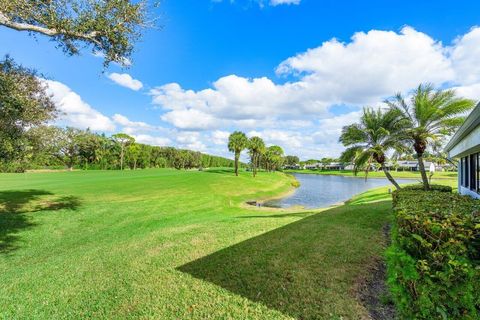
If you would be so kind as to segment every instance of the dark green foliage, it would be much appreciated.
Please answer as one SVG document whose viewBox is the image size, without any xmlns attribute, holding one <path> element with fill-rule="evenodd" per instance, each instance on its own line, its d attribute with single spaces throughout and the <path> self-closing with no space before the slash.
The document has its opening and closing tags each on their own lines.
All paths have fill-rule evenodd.
<svg viewBox="0 0 480 320">
<path fill-rule="evenodd" d="M 132 137 L 127 137 L 120 139 L 118 134 L 111 137 L 94 133 L 88 130 L 82 130 L 70 128 L 61 128 L 50 126 L 39 126 L 29 130 L 25 140 L 25 144 L 28 151 L 21 160 L 4 162 L 0 160 L 0 172 L 22 172 L 28 169 L 57 169 L 66 167 L 70 169 L 120 169 L 122 165 L 122 143 L 124 155 L 124 166 L 133 169 L 158 168 L 171 168 L 184 169 L 218 167 L 234 167 L 234 161 L 226 158 L 204 154 L 196 151 L 176 149 L 172 147 L 164 147 L 152 146 L 133 142 Z M 242 167 L 246 165 L 239 163 Z M 126 140 L 129 144 L 125 145 Z"/>
<path fill-rule="evenodd" d="M 45 86 L 39 78 L 35 70 L 25 68 L 17 64 L 7 56 L 4 60 L 0 61 L 0 169 L 6 171 L 23 171 L 25 165 L 28 148 L 27 133 L 28 129 L 34 128 L 55 118 L 57 110 L 49 95 L 45 92 Z"/>
<path fill-rule="evenodd" d="M 268 171 L 273 171 L 280 170 L 282 167 L 284 159 L 284 152 L 283 150 L 280 146 L 274 145 L 267 148 L 261 160 L 263 165 L 264 169 Z"/>
<path fill-rule="evenodd" d="M 480 319 L 480 201 L 449 192 L 448 188 L 433 186 L 437 191 L 422 192 L 421 187 L 414 186 L 394 192 L 394 208 L 395 220 L 392 235 L 392 244 L 387 253 L 387 260 L 389 277 L 388 282 L 402 319 Z"/>
<path fill-rule="evenodd" d="M 284 159 L 284 164 L 286 165 L 290 165 L 290 166 L 294 165 L 299 164 L 300 160 L 298 156 L 287 155 Z"/>
<path fill-rule="evenodd" d="M 444 192 L 451 193 L 452 191 L 452 187 L 445 185 L 430 185 L 430 190 L 433 191 Z M 424 185 L 422 184 L 417 184 L 415 185 L 408 185 L 402 188 L 402 190 L 406 192 L 411 191 L 424 191 Z M 397 201 L 399 193 L 400 192 L 395 192 L 392 194 L 393 200 L 393 204 L 395 208 Z"/>
<path fill-rule="evenodd" d="M 430 187 L 431 191 L 447 192 L 450 193 L 452 192 L 452 187 L 445 185 L 431 185 Z M 409 185 L 404 187 L 403 190 L 406 191 L 423 191 L 424 189 L 423 185 L 422 184 L 418 184 L 416 185 Z"/>
</svg>

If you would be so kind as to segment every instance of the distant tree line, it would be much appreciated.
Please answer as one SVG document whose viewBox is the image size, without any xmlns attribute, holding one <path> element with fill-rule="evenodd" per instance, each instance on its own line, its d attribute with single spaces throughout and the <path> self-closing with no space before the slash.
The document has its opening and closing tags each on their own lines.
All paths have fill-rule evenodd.
<svg viewBox="0 0 480 320">
<path fill-rule="evenodd" d="M 88 130 L 82 130 L 70 127 L 64 128 L 52 126 L 38 126 L 28 130 L 24 141 L 26 145 L 23 154 L 19 155 L 14 159 L 0 162 L 0 170 L 6 172 L 22 172 L 28 169 L 53 168 L 84 169 L 93 169 L 112 170 L 128 168 L 132 170 L 150 168 L 169 168 L 184 169 L 218 167 L 233 167 L 235 161 L 225 158 L 188 150 L 177 149 L 172 147 L 160 147 L 137 143 L 133 137 L 123 133 L 116 134 L 109 137 L 104 134 L 95 133 Z"/>
</svg>

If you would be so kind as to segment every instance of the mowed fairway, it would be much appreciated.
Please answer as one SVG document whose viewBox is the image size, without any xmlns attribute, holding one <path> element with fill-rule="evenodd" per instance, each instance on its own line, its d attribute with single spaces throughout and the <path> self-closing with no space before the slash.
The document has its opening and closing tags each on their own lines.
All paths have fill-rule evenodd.
<svg viewBox="0 0 480 320">
<path fill-rule="evenodd" d="M 364 204 L 360 196 L 354 203 L 321 212 L 293 212 L 251 208 L 242 205 L 244 201 L 281 194 L 291 189 L 291 178 L 279 173 L 261 173 L 255 180 L 247 172 L 236 178 L 230 170 L 192 171 L 165 170 L 115 171 L 91 171 L 15 174 L 0 174 L 0 318 L 13 319 L 149 318 L 162 319 L 354 319 L 366 317 L 367 313 L 356 297 L 356 288 L 359 280 L 369 276 L 369 266 L 382 252 L 384 245 L 382 228 L 390 219 L 390 201 L 386 200 L 384 191 L 374 199 L 380 202 Z"/>
</svg>

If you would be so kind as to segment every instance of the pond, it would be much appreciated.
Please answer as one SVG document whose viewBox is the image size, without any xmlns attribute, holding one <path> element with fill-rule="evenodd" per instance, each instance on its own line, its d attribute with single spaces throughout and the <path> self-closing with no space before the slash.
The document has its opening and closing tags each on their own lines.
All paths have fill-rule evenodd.
<svg viewBox="0 0 480 320">
<path fill-rule="evenodd" d="M 390 186 L 394 191 L 394 186 L 385 178 L 369 178 L 365 182 L 365 178 L 328 175 L 304 174 L 293 174 L 300 183 L 300 187 L 292 194 L 286 197 L 280 199 L 270 200 L 264 203 L 263 206 L 281 208 L 286 208 L 294 206 L 302 206 L 309 209 L 325 207 L 348 200 L 353 196 L 373 188 L 384 186 Z M 415 180 L 407 179 L 397 179 L 397 183 L 415 183 Z"/>
</svg>

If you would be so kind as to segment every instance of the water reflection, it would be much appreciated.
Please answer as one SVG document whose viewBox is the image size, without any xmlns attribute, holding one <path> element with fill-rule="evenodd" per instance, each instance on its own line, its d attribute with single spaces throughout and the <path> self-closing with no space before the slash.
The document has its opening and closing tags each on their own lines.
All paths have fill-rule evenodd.
<svg viewBox="0 0 480 320">
<path fill-rule="evenodd" d="M 281 199 L 267 201 L 262 205 L 270 207 L 288 208 L 294 206 L 302 206 L 309 209 L 324 207 L 348 200 L 353 196 L 372 188 L 384 186 L 391 186 L 393 191 L 394 188 L 387 179 L 379 178 L 370 178 L 366 181 L 362 178 L 327 175 L 303 174 L 294 174 L 296 178 L 300 183 L 300 187 L 291 195 Z M 414 183 L 416 180 L 404 179 L 397 179 L 397 183 Z"/>
</svg>

